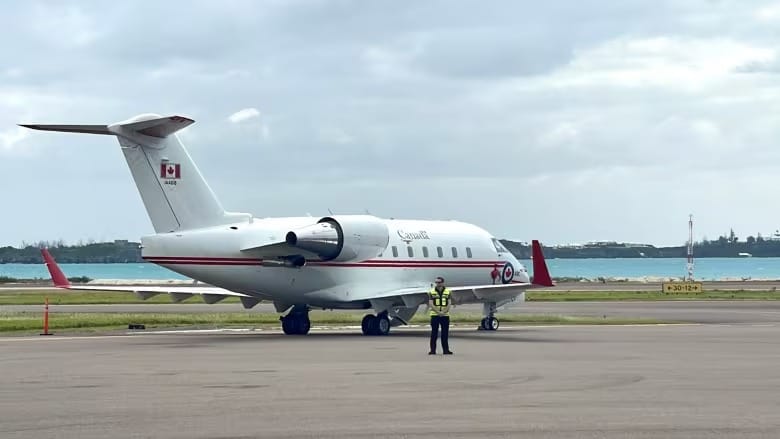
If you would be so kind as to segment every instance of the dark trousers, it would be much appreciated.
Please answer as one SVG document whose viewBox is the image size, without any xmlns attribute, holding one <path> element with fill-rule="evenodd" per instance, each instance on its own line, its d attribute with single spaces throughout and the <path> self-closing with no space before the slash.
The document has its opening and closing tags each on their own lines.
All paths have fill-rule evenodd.
<svg viewBox="0 0 780 439">
<path fill-rule="evenodd" d="M 430 352 L 435 352 L 439 330 L 439 326 L 441 326 L 441 341 L 443 352 L 449 352 L 448 337 L 449 323 L 450 321 L 449 316 L 431 316 Z"/>
</svg>

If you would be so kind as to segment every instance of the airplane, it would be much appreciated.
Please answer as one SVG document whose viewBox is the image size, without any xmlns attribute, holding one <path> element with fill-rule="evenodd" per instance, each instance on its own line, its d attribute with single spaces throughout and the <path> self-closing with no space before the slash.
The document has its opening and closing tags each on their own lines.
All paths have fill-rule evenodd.
<svg viewBox="0 0 780 439">
<path fill-rule="evenodd" d="M 451 220 L 420 220 L 386 219 L 368 214 L 259 218 L 247 213 L 225 211 L 176 133 L 195 122 L 190 117 L 143 114 L 109 125 L 63 125 L 19 124 L 29 129 L 116 136 L 155 232 L 141 238 L 141 258 L 208 285 L 204 286 L 104 286 L 71 285 L 47 250 L 41 251 L 56 287 L 76 290 L 131 291 L 144 300 L 159 294 L 169 294 L 175 304 L 198 294 L 209 305 L 230 297 L 238 297 L 247 310 L 263 301 L 272 302 L 280 318 L 284 334 L 303 335 L 310 331 L 309 309 L 347 309 L 374 310 L 363 318 L 361 326 L 364 335 L 389 335 L 390 328 L 407 324 L 422 304 L 426 307 L 432 279 L 443 276 L 454 306 L 471 303 L 483 303 L 483 317 L 478 329 L 492 331 L 499 329 L 498 309 L 509 303 L 524 301 L 526 289 L 554 286 L 538 241 L 532 241 L 533 281 L 524 266 L 492 234 L 473 224 Z"/>
</svg>

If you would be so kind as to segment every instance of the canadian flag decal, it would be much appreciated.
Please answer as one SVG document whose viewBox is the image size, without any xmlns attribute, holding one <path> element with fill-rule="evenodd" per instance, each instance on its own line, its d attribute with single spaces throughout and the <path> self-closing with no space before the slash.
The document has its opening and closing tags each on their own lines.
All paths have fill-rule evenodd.
<svg viewBox="0 0 780 439">
<path fill-rule="evenodd" d="M 180 179 L 181 175 L 180 164 L 176 163 L 161 163 L 160 170 L 160 177 L 166 179 Z"/>
</svg>

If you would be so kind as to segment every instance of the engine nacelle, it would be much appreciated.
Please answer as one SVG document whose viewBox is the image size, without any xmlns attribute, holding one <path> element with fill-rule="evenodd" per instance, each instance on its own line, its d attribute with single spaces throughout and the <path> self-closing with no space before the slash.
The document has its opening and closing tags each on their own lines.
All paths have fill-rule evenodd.
<svg viewBox="0 0 780 439">
<path fill-rule="evenodd" d="M 346 215 L 342 216 L 323 217 L 315 224 L 288 232 L 286 236 L 286 243 L 291 246 L 315 254 L 323 261 L 363 261 L 376 257 L 384 251 L 389 242 L 389 231 L 385 222 L 375 216 L 367 215 Z"/>
</svg>

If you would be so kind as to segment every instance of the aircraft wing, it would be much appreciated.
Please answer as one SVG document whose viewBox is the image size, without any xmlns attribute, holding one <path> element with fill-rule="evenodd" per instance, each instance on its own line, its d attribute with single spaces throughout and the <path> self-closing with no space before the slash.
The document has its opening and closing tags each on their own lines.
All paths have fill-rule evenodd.
<svg viewBox="0 0 780 439">
<path fill-rule="evenodd" d="M 451 293 L 453 304 L 460 304 L 487 301 L 492 299 L 499 301 L 504 298 L 518 295 L 530 288 L 536 288 L 541 287 L 530 283 L 512 283 L 495 285 L 491 284 L 462 286 L 447 286 Z M 352 296 L 357 300 L 375 300 L 388 299 L 398 303 L 402 301 L 408 305 L 421 304 L 427 302 L 428 298 L 428 294 L 432 287 L 427 285 L 421 285 L 416 287 L 411 287 L 385 291 L 383 292 L 367 292 L 357 296 Z"/>
<path fill-rule="evenodd" d="M 245 308 L 250 308 L 259 303 L 260 299 L 246 294 L 234 292 L 226 289 L 214 287 L 182 286 L 136 286 L 132 285 L 122 286 L 98 286 L 92 285 L 86 286 L 75 286 L 70 283 L 47 249 L 40 250 L 55 287 L 64 289 L 73 290 L 112 291 L 131 292 L 144 301 L 159 294 L 169 294 L 174 303 L 180 302 L 196 295 L 200 296 L 205 303 L 214 304 L 228 297 L 239 297 Z"/>
</svg>

